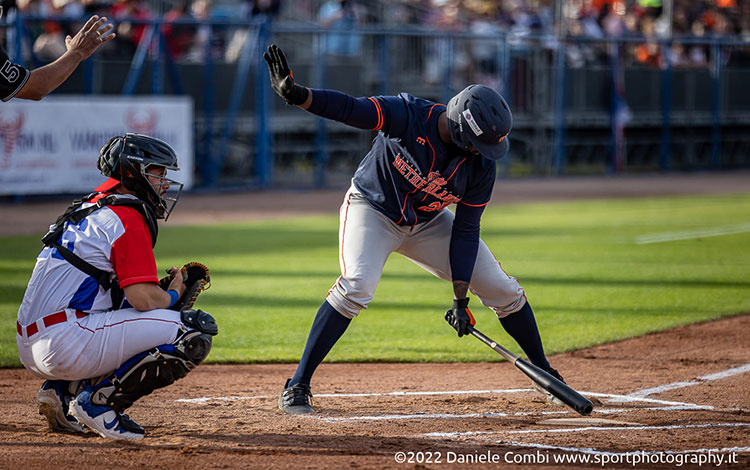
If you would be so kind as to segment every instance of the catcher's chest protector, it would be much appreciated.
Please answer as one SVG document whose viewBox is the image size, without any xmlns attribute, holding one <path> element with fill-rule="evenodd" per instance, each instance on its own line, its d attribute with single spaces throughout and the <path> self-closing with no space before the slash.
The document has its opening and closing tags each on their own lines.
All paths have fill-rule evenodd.
<svg viewBox="0 0 750 470">
<path fill-rule="evenodd" d="M 100 193 L 91 193 L 81 199 L 74 201 L 61 216 L 59 216 L 54 225 L 42 239 L 45 246 L 55 248 L 64 259 L 80 270 L 94 278 L 103 289 L 111 291 L 113 308 L 117 308 L 122 302 L 124 295 L 118 284 L 110 279 L 110 273 L 99 269 L 84 260 L 60 243 L 61 238 L 69 223 L 79 224 L 83 219 L 98 209 L 110 205 L 126 205 L 134 207 L 143 215 L 152 237 L 152 244 L 155 245 L 158 234 L 158 226 L 152 210 L 141 200 L 133 196 L 121 194 L 109 194 L 86 208 L 81 209 L 82 205 Z"/>
</svg>

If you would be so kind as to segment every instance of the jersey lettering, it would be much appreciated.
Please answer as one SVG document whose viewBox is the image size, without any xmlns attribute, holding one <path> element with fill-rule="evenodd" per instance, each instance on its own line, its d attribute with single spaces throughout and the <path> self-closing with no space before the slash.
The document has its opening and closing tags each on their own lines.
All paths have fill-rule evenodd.
<svg viewBox="0 0 750 470">
<path fill-rule="evenodd" d="M 372 206 L 399 226 L 409 226 L 431 220 L 446 206 L 461 201 L 473 205 L 482 205 L 489 201 L 495 179 L 496 166 L 485 159 L 473 157 L 449 144 L 445 145 L 439 133 L 438 118 L 446 110 L 445 106 L 407 94 L 370 98 L 375 103 L 383 107 L 378 127 L 382 131 L 374 138 L 372 148 L 362 160 L 353 178 L 353 183 Z M 463 126 L 468 126 L 462 115 Z"/>
<path fill-rule="evenodd" d="M 21 75 L 20 70 L 10 60 L 6 60 L 2 67 L 0 69 L 0 75 L 5 78 L 8 83 L 15 83 Z"/>
<path fill-rule="evenodd" d="M 426 206 L 422 206 L 418 208 L 418 210 L 426 212 L 432 212 L 439 211 L 443 209 L 448 206 L 449 203 L 445 202 L 442 203 L 435 201 Z"/>
<path fill-rule="evenodd" d="M 397 154 L 393 161 L 393 165 L 412 185 L 416 190 L 420 190 L 438 199 L 444 203 L 443 207 L 453 203 L 458 203 L 461 199 L 453 195 L 442 187 L 448 182 L 436 172 L 431 172 L 426 180 L 403 159 L 401 154 Z M 431 207 L 431 205 L 422 207 Z"/>
<path fill-rule="evenodd" d="M 71 231 L 65 231 L 59 240 L 59 244 L 72 252 L 76 251 L 75 250 L 75 246 L 76 234 Z M 59 252 L 57 248 L 52 248 L 53 250 L 52 257 L 57 259 L 64 260 L 62 256 Z"/>
</svg>

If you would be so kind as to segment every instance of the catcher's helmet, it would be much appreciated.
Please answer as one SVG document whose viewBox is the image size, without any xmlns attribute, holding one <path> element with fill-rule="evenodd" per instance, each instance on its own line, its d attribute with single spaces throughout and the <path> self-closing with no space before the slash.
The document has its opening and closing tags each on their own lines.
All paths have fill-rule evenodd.
<svg viewBox="0 0 750 470">
<path fill-rule="evenodd" d="M 468 150 L 473 146 L 483 157 L 493 160 L 497 160 L 504 156 L 509 150 L 508 135 L 512 126 L 512 115 L 509 107 L 501 95 L 491 88 L 483 85 L 470 85 L 452 98 L 448 103 L 446 113 L 449 124 L 451 137 L 454 143 L 462 149 Z"/>
<path fill-rule="evenodd" d="M 158 139 L 145 135 L 128 133 L 123 136 L 117 136 L 110 139 L 101 149 L 97 166 L 103 175 L 118 180 L 127 189 L 134 192 L 136 196 L 151 206 L 157 218 L 167 219 L 178 200 L 182 191 L 183 183 L 165 177 L 166 171 L 161 175 L 147 174 L 147 169 L 154 166 L 174 171 L 179 170 L 176 153 L 168 144 Z M 168 197 L 161 189 L 171 187 L 177 187 L 177 195 Z M 153 185 L 149 178 L 157 180 L 159 182 Z"/>
</svg>

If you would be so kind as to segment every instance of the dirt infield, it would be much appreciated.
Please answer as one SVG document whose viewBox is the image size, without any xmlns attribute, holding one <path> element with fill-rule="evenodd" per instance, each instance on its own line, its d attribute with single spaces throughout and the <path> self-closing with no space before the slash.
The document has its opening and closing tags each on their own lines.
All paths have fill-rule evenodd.
<svg viewBox="0 0 750 470">
<path fill-rule="evenodd" d="M 318 414 L 312 417 L 284 416 L 275 406 L 283 380 L 293 372 L 294 365 L 250 365 L 202 366 L 173 386 L 144 398 L 131 409 L 130 415 L 148 429 L 146 439 L 119 443 L 90 434 L 77 436 L 50 433 L 36 409 L 35 394 L 41 382 L 23 370 L 0 370 L 0 394 L 4 406 L 0 425 L 0 468 L 141 468 L 158 469 L 241 468 L 275 469 L 402 468 L 602 468 L 603 459 L 610 461 L 604 468 L 634 468 L 625 459 L 652 459 L 635 468 L 678 468 L 676 463 L 704 460 L 702 468 L 715 468 L 721 456 L 723 468 L 748 468 L 750 464 L 750 350 L 746 335 L 750 328 L 750 314 L 555 356 L 552 361 L 574 387 L 598 403 L 589 423 L 576 421 L 579 416 L 565 407 L 550 405 L 529 388 L 529 381 L 509 363 L 441 364 L 323 364 L 317 373 L 313 387 Z M 590 458 L 590 464 L 555 463 L 555 458 Z M 457 464 L 472 459 L 494 459 L 497 464 Z M 412 462 L 396 463 L 401 456 Z"/>
</svg>

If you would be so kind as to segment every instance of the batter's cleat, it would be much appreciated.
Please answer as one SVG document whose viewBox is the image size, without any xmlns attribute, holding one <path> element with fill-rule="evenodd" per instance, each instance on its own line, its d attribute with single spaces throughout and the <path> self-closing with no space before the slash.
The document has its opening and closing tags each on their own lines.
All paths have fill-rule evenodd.
<svg viewBox="0 0 750 470">
<path fill-rule="evenodd" d="M 109 406 L 96 404 L 91 401 L 92 388 L 88 386 L 71 402 L 70 409 L 70 414 L 76 418 L 78 422 L 97 433 L 103 437 L 118 439 L 140 439 L 144 437 L 145 432 L 143 428 L 125 414 L 118 413 Z"/>
<path fill-rule="evenodd" d="M 532 381 L 532 385 L 537 391 L 545 396 L 549 404 L 556 405 L 565 405 L 565 403 L 540 386 L 536 382 Z M 565 384 L 565 381 L 558 371 L 550 367 L 545 369 L 544 370 L 548 373 Z"/>
<path fill-rule="evenodd" d="M 69 404 L 75 397 L 69 393 L 68 389 L 70 382 L 61 380 L 46 380 L 37 394 L 37 398 L 39 413 L 45 417 L 48 423 L 50 430 L 54 432 L 80 433 L 84 433 L 85 429 L 78 423 L 74 417 L 68 415 Z"/>
<path fill-rule="evenodd" d="M 311 405 L 312 397 L 309 385 L 297 383 L 290 387 L 289 384 L 292 379 L 288 379 L 282 392 L 278 403 L 279 409 L 288 414 L 311 414 L 315 412 Z"/>
</svg>

